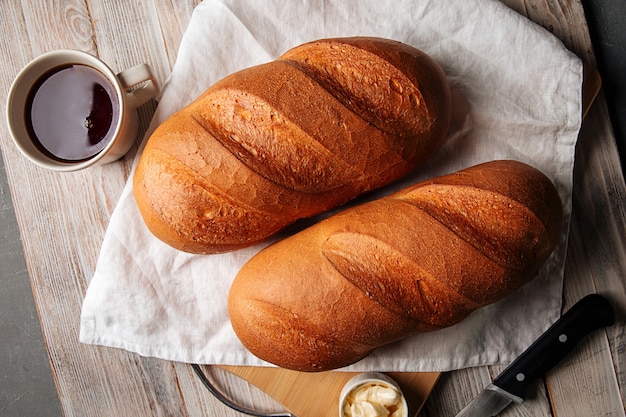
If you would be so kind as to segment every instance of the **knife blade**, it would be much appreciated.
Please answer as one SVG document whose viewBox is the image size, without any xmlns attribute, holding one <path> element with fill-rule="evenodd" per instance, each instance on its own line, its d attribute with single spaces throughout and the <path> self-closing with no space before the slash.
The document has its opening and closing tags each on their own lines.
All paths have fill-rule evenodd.
<svg viewBox="0 0 626 417">
<path fill-rule="evenodd" d="M 496 415 L 512 403 L 522 403 L 525 399 L 526 388 L 529 384 L 547 372 L 569 353 L 578 342 L 594 330 L 614 324 L 615 320 L 615 314 L 612 306 L 606 298 L 598 294 L 590 294 L 580 300 L 573 306 L 512 363 L 490 384 L 462 410 L 455 417 L 483 417 Z"/>
</svg>

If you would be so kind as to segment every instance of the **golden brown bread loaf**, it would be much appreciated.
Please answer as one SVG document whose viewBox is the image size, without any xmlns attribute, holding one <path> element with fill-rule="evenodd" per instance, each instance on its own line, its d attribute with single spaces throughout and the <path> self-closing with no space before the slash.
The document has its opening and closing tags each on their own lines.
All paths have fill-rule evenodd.
<svg viewBox="0 0 626 417">
<path fill-rule="evenodd" d="M 443 143 L 450 121 L 450 90 L 443 71 L 429 56 L 405 44 L 377 38 L 322 39 L 294 48 L 275 61 L 237 72 L 216 83 L 194 102 L 170 117 L 156 129 L 148 141 L 134 175 L 134 194 L 144 221 L 154 235 L 177 249 L 197 253 L 214 253 L 238 249 L 263 240 L 298 219 L 315 215 L 337 206 L 367 191 L 383 186 L 409 173 L 433 153 Z"/>
<path fill-rule="evenodd" d="M 386 197 L 345 210 L 264 249 L 246 263 L 234 280 L 229 295 L 229 313 L 234 330 L 244 345 L 256 356 L 282 367 L 303 371 L 320 371 L 346 366 L 364 357 L 377 347 L 416 333 L 439 329 L 459 322 L 474 310 L 503 298 L 535 277 L 559 240 L 562 223 L 562 207 L 558 193 L 548 178 L 536 169 L 516 161 L 493 161 L 414 185 Z"/>
</svg>

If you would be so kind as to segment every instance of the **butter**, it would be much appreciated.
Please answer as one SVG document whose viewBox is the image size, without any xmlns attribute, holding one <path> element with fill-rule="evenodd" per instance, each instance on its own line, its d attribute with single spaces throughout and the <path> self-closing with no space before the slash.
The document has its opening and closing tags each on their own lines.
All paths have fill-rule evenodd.
<svg viewBox="0 0 626 417">
<path fill-rule="evenodd" d="M 343 407 L 343 417 L 400 417 L 404 415 L 404 407 L 400 392 L 393 387 L 379 383 L 365 383 L 355 388 L 346 396 Z"/>
</svg>

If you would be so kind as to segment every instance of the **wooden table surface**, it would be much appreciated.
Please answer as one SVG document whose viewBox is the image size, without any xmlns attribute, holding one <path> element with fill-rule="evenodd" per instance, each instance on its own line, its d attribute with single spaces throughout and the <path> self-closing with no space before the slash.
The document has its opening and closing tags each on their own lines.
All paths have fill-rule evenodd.
<svg viewBox="0 0 626 417">
<path fill-rule="evenodd" d="M 12 144 L 4 118 L 0 124 L 0 144 L 31 284 L 61 406 L 65 416 L 239 416 L 214 398 L 205 390 L 188 365 L 143 357 L 121 350 L 83 345 L 78 342 L 80 309 L 88 283 L 92 276 L 108 221 L 130 172 L 136 146 L 121 161 L 75 173 L 55 173 L 41 169 L 26 160 Z M 626 350 L 622 309 L 626 310 L 626 189 L 602 91 L 584 122 L 579 138 L 574 175 L 573 218 L 570 233 L 564 285 L 564 310 L 589 292 L 608 294 L 618 307 L 618 324 L 593 334 L 532 389 L 529 399 L 522 406 L 509 407 L 502 416 L 557 416 L 561 417 L 624 416 L 626 376 Z M 47 0 L 2 1 L 0 8 L 0 48 L 4 57 L 0 63 L 0 95 L 5 98 L 15 74 L 34 57 L 52 49 L 73 48 L 96 54 L 118 72 L 139 63 L 150 62 L 161 81 L 166 79 L 176 58 L 177 50 L 196 0 Z M 595 56 L 580 0 L 504 0 L 507 5 L 553 32 L 584 61 L 595 66 Z M 482 367 L 444 373 L 419 416 L 453 416 L 466 402 L 481 390 L 503 367 Z M 235 378 L 223 378 L 227 387 L 250 405 L 264 410 L 275 406 L 272 401 Z M 153 101 L 139 109 L 142 131 L 146 129 L 156 106 Z"/>
</svg>

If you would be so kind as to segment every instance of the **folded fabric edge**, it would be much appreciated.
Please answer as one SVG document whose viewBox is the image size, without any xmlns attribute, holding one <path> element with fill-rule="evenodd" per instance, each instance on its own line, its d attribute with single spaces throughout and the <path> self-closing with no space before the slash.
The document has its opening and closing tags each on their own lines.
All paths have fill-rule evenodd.
<svg viewBox="0 0 626 417">
<path fill-rule="evenodd" d="M 191 350 L 179 349 L 174 356 L 170 349 L 155 345 L 144 345 L 129 343 L 125 341 L 108 337 L 98 337 L 90 333 L 88 325 L 81 328 L 79 341 L 84 344 L 122 350 L 127 354 L 136 354 L 140 356 L 175 362 L 211 366 L 233 366 L 278 368 L 277 366 L 250 355 L 231 353 L 204 353 L 199 355 Z M 418 365 L 406 359 L 390 358 L 368 358 L 366 362 L 360 361 L 351 365 L 333 370 L 335 372 L 363 372 L 375 369 L 381 372 L 446 372 L 480 366 L 504 365 L 513 361 L 517 355 L 513 353 L 506 354 L 496 351 L 485 351 L 480 354 L 473 355 L 465 360 L 454 358 L 447 360 L 439 358 L 421 358 Z"/>
</svg>

